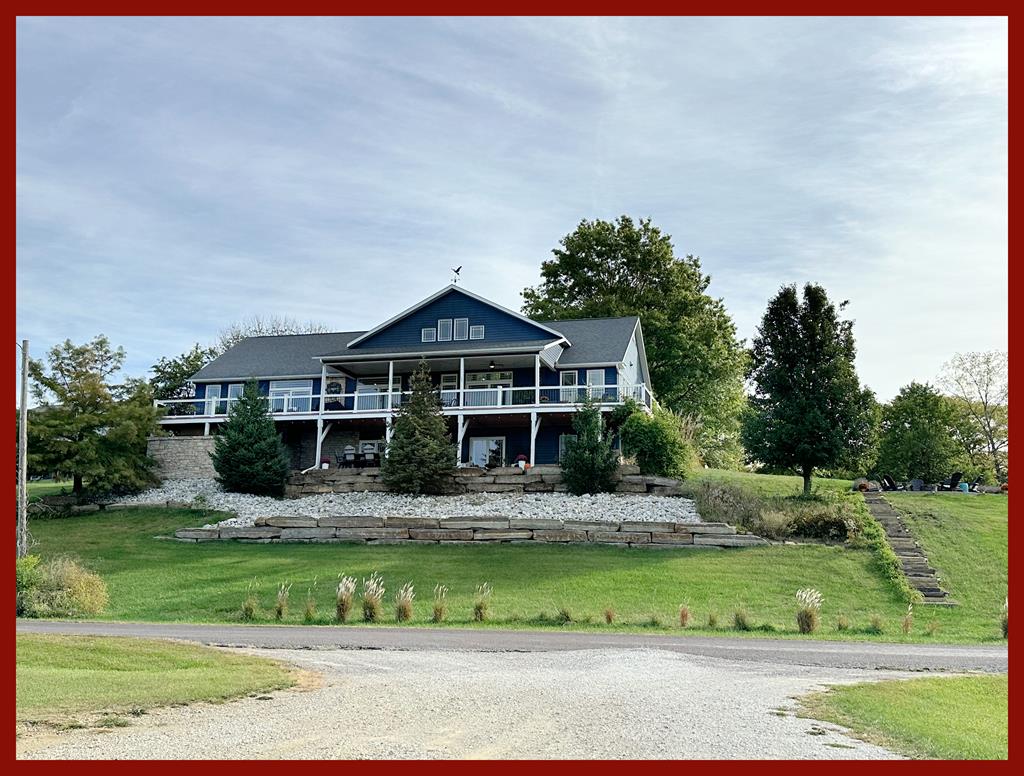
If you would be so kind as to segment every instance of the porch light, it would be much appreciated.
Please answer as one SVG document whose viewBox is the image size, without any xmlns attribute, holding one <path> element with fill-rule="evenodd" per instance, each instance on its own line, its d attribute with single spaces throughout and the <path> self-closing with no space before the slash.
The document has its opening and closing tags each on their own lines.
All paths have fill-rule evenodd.
<svg viewBox="0 0 1024 776">
<path fill-rule="evenodd" d="M 491 360 L 488 366 L 489 371 L 494 371 L 496 367 L 495 362 Z"/>
</svg>

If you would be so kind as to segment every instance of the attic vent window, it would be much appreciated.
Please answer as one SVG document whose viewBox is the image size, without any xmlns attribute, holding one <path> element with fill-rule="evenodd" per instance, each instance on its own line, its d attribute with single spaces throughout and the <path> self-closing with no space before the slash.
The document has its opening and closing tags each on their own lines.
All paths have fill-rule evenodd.
<svg viewBox="0 0 1024 776">
<path fill-rule="evenodd" d="M 485 338 L 485 329 L 484 325 L 474 325 L 469 328 L 469 339 L 474 340 L 481 340 Z"/>
<path fill-rule="evenodd" d="M 454 320 L 454 340 L 465 340 L 468 338 L 469 318 L 458 318 Z"/>
<path fill-rule="evenodd" d="M 452 319 L 439 319 L 437 327 L 437 341 L 452 341 Z"/>
<path fill-rule="evenodd" d="M 432 328 L 421 328 L 421 341 L 425 343 L 428 342 L 435 342 L 437 339 L 437 329 L 430 327 Z"/>
</svg>

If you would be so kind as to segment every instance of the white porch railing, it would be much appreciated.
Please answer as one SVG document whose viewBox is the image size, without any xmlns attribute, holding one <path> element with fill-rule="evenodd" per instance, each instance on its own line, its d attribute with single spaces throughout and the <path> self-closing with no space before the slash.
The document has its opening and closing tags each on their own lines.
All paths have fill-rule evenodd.
<svg viewBox="0 0 1024 776">
<path fill-rule="evenodd" d="M 653 402 L 651 394 L 644 384 L 631 385 L 525 386 L 447 389 L 440 391 L 441 404 L 446 412 L 480 409 L 509 408 L 513 411 L 560 407 L 570 408 L 590 398 L 602 405 L 617 405 L 630 398 L 650 408 Z M 400 406 L 410 391 L 358 391 L 350 393 L 329 394 L 323 395 L 323 409 L 320 394 L 266 397 L 272 414 L 280 418 L 302 414 L 327 417 L 387 412 Z M 226 416 L 237 397 L 224 398 L 190 398 L 155 400 L 153 405 L 167 408 L 166 419 L 196 418 L 200 419 Z"/>
</svg>

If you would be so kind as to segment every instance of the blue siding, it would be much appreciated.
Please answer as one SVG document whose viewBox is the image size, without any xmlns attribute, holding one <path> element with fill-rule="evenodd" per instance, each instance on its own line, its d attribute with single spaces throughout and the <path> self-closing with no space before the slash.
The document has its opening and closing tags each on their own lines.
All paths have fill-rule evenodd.
<svg viewBox="0 0 1024 776">
<path fill-rule="evenodd" d="M 358 344 L 353 349 L 369 348 L 376 349 L 397 346 L 409 346 L 421 343 L 421 328 L 436 327 L 438 319 L 468 318 L 470 326 L 485 325 L 485 342 L 511 342 L 527 340 L 552 339 L 553 335 L 537 326 L 512 316 L 453 289 L 429 304 Z M 451 344 L 455 350 L 463 340 L 453 340 Z M 465 340 L 475 343 L 479 340 Z"/>
</svg>

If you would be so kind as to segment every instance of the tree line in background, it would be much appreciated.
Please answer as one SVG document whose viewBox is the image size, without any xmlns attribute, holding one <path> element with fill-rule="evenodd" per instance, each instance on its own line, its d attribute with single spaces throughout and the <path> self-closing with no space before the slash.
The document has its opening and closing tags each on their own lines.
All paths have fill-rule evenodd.
<svg viewBox="0 0 1024 776">
<path fill-rule="evenodd" d="M 834 304 L 820 285 L 785 286 L 771 299 L 750 348 L 738 336 L 723 301 L 707 294 L 711 279 L 695 256 L 676 257 L 671 238 L 651 222 L 622 216 L 614 221 L 581 221 L 541 265 L 541 284 L 523 290 L 523 314 L 541 320 L 637 315 L 642 319 L 652 391 L 657 402 L 651 415 L 629 401 L 605 419 L 588 412 L 577 413 L 581 427 L 568 455 L 589 464 L 588 482 L 603 482 L 611 439 L 618 438 L 626 455 L 636 458 L 644 473 L 681 476 L 695 467 L 738 468 L 744 464 L 769 471 L 801 474 L 809 492 L 812 475 L 892 475 L 895 479 L 941 481 L 954 471 L 1003 483 L 1008 477 L 1007 354 L 996 352 L 955 354 L 944 366 L 937 387 L 914 381 L 884 406 L 859 381 L 854 364 L 856 349 L 852 322 L 839 317 L 847 303 Z M 29 413 L 29 473 L 72 476 L 75 491 L 119 492 L 137 489 L 152 481 L 152 463 L 145 457 L 146 437 L 156 431 L 159 412 L 152 399 L 191 398 L 196 390 L 189 377 L 244 337 L 324 332 L 323 324 L 278 317 L 252 317 L 223 329 L 214 345 L 199 345 L 153 364 L 151 379 L 115 381 L 126 354 L 101 335 L 85 345 L 63 342 L 30 367 L 37 407 Z M 420 433 L 400 434 L 397 425 L 393 444 L 404 459 L 413 456 Z M 447 445 L 431 426 L 430 445 Z M 427 422 L 426 414 L 403 425 Z"/>
</svg>

